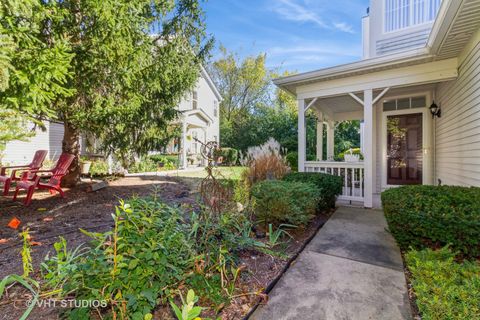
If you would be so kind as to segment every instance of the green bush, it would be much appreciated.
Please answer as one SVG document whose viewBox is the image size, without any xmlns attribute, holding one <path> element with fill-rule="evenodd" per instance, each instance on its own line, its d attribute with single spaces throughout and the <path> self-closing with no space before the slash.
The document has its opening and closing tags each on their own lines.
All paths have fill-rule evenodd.
<svg viewBox="0 0 480 320">
<path fill-rule="evenodd" d="M 334 208 L 335 206 L 336 197 L 342 193 L 343 181 L 341 177 L 328 174 L 319 173 L 293 172 L 286 175 L 283 179 L 286 181 L 293 181 L 309 183 L 315 185 L 319 191 L 318 200 L 319 198 L 318 207 L 320 211 L 331 208 Z"/>
<path fill-rule="evenodd" d="M 480 253 L 480 188 L 473 188 L 449 186 L 404 186 L 397 188 L 392 188 L 382 193 L 382 204 L 390 230 L 401 247 L 405 249 L 411 246 L 418 249 L 428 247 L 450 244 L 453 250 L 458 251 L 469 257 L 478 257 Z"/>
<path fill-rule="evenodd" d="M 412 276 L 411 280 L 416 297 L 416 302 L 423 320 L 453 319 L 480 319 L 480 264 L 477 262 L 472 262 L 456 263 L 454 254 L 448 248 L 444 248 L 435 252 L 429 249 L 418 251 L 411 251 L 405 255 L 407 265 L 410 271 Z"/>
<path fill-rule="evenodd" d="M 142 158 L 140 161 L 136 162 L 129 167 L 128 171 L 131 173 L 157 172 L 158 168 L 158 164 L 154 161 L 147 157 L 148 158 Z"/>
<path fill-rule="evenodd" d="M 286 160 L 292 171 L 298 171 L 298 152 L 288 152 L 286 155 Z"/>
<path fill-rule="evenodd" d="M 251 190 L 252 198 L 255 204 L 254 206 L 256 215 L 259 220 L 263 220 L 266 223 L 288 223 L 296 225 L 306 224 L 314 215 L 318 201 L 319 191 L 315 185 L 308 183 L 284 181 L 280 180 L 267 180 L 254 184 Z"/>
<path fill-rule="evenodd" d="M 215 153 L 216 158 L 220 157 L 224 158 L 222 164 L 232 166 L 237 164 L 238 160 L 239 153 L 237 149 L 231 148 L 219 148 L 221 149 L 217 149 L 216 154 Z"/>
<path fill-rule="evenodd" d="M 90 170 L 89 172 L 91 176 L 104 176 L 108 175 L 108 171 L 109 167 L 108 162 L 104 160 L 94 160 L 91 165 Z"/>
<path fill-rule="evenodd" d="M 177 168 L 178 166 L 178 156 L 176 155 L 168 155 L 156 154 L 154 155 L 150 155 L 149 158 L 151 160 L 164 169 L 172 170 Z"/>
</svg>

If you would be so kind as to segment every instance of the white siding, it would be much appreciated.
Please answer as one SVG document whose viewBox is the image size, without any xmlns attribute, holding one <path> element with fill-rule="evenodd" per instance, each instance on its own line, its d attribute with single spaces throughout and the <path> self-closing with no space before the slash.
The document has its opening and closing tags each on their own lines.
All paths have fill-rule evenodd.
<svg viewBox="0 0 480 320">
<path fill-rule="evenodd" d="M 437 99 L 442 111 L 442 116 L 436 120 L 436 178 L 441 180 L 442 184 L 455 185 L 480 186 L 480 43 L 477 38 L 476 44 L 473 45 L 473 49 L 466 56 L 459 68 L 459 77 L 454 81 L 442 84 L 437 89 Z"/>
<path fill-rule="evenodd" d="M 38 150 L 47 150 L 48 152 L 47 159 L 51 160 L 55 160 L 60 156 L 62 148 L 63 132 L 63 125 L 58 123 L 49 122 L 45 123 L 46 131 L 42 131 L 37 127 L 35 130 L 35 135 L 27 141 L 14 141 L 7 143 L 2 161 L 11 165 L 24 164 L 28 163 L 32 160 L 34 153 Z M 28 128 L 33 130 L 33 124 L 29 124 Z"/>
</svg>

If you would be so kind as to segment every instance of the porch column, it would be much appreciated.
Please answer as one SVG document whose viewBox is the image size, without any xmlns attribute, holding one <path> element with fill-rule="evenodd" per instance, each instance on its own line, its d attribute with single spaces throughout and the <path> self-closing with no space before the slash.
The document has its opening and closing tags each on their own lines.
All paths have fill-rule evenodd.
<svg viewBox="0 0 480 320">
<path fill-rule="evenodd" d="M 185 118 L 182 122 L 182 127 L 181 146 L 181 168 L 183 169 L 187 168 L 187 150 L 186 146 L 187 136 L 187 124 Z"/>
<path fill-rule="evenodd" d="M 373 197 L 375 182 L 375 156 L 374 152 L 375 148 L 374 120 L 373 99 L 373 91 L 370 89 L 364 91 L 364 180 L 364 206 L 368 208 L 373 208 Z"/>
<path fill-rule="evenodd" d="M 326 123 L 328 124 L 327 129 L 327 160 L 331 161 L 334 157 L 334 133 L 335 129 L 334 124 L 335 126 L 334 121 L 330 120 Z"/>
<path fill-rule="evenodd" d="M 298 108 L 298 172 L 305 172 L 306 147 L 306 141 L 305 118 L 305 100 L 297 100 Z"/>
<path fill-rule="evenodd" d="M 317 117 L 316 136 L 316 157 L 317 161 L 322 161 L 323 159 L 323 114 L 320 113 Z"/>
</svg>

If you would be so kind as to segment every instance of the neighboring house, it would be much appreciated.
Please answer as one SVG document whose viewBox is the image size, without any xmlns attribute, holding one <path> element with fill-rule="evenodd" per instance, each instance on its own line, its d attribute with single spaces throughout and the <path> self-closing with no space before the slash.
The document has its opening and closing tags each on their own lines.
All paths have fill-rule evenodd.
<svg viewBox="0 0 480 320">
<path fill-rule="evenodd" d="M 201 164 L 200 158 L 200 145 L 191 138 L 195 137 L 203 142 L 212 140 L 219 141 L 219 105 L 222 98 L 206 70 L 202 67 L 200 76 L 192 93 L 179 104 L 178 109 L 182 114 L 178 121 L 182 128 L 182 136 L 180 139 L 186 147 L 179 150 L 178 144 L 172 143 L 168 146 L 166 151 L 170 153 L 179 153 L 181 156 L 181 166 L 186 168 L 188 159 L 192 159 L 194 164 Z M 26 141 L 14 141 L 7 143 L 2 162 L 12 164 L 22 164 L 30 162 L 36 150 L 42 149 L 48 151 L 47 159 L 52 160 L 56 160 L 60 155 L 62 151 L 63 130 L 63 124 L 55 122 L 45 122 L 46 131 L 35 128 L 36 135 Z M 81 139 L 81 154 L 87 154 L 85 139 Z"/>
<path fill-rule="evenodd" d="M 296 96 L 298 101 L 299 123 L 299 171 L 326 172 L 343 176 L 345 184 L 341 200 L 362 202 L 366 208 L 380 206 L 379 194 L 388 187 L 413 184 L 480 186 L 480 0 L 371 0 L 369 15 L 363 18 L 363 31 L 364 59 L 357 62 L 276 79 L 275 84 Z M 333 159 L 335 121 L 362 120 L 362 139 L 364 162 L 344 162 L 322 161 Z M 306 143 L 305 114 L 309 109 L 317 115 L 319 127 L 327 126 L 327 159 L 322 159 L 322 130 L 317 130 L 317 161 L 306 161 Z"/>
</svg>

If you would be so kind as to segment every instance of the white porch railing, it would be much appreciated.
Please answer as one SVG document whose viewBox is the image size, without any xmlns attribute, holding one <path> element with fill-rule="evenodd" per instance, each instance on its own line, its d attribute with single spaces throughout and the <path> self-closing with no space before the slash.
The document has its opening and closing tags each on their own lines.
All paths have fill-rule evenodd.
<svg viewBox="0 0 480 320">
<path fill-rule="evenodd" d="M 338 198 L 339 200 L 364 201 L 364 162 L 345 162 L 323 161 L 307 161 L 305 164 L 305 172 L 318 172 L 341 176 L 344 182 L 343 186 L 342 193 Z"/>
</svg>

